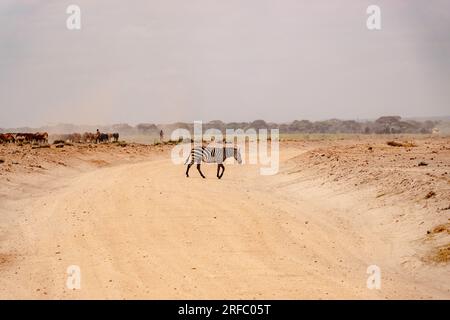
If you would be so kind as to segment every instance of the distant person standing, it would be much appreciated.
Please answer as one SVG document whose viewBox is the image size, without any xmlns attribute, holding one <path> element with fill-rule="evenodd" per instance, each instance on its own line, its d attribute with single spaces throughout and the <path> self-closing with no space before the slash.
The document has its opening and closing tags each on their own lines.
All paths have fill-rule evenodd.
<svg viewBox="0 0 450 320">
<path fill-rule="evenodd" d="M 164 134 L 162 128 L 160 131 L 160 142 L 162 142 L 164 138 Z"/>
</svg>

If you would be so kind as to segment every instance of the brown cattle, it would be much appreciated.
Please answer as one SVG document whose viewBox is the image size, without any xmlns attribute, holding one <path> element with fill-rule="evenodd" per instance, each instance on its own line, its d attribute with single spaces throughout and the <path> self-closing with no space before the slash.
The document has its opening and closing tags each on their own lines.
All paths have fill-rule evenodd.
<svg viewBox="0 0 450 320">
<path fill-rule="evenodd" d="M 16 142 L 27 142 L 31 143 L 34 139 L 34 134 L 30 133 L 16 133 L 14 139 L 15 137 Z"/>
<path fill-rule="evenodd" d="M 2 134 L 0 132 L 0 143 L 10 143 L 15 141 L 14 136 L 12 134 L 8 133 Z"/>
<path fill-rule="evenodd" d="M 94 133 L 85 132 L 82 137 L 82 141 L 87 143 L 88 142 L 93 142 L 97 140 L 97 135 Z"/>
<path fill-rule="evenodd" d="M 33 135 L 33 141 L 34 141 L 38 143 L 48 143 L 48 133 L 46 132 L 39 132 Z"/>
<path fill-rule="evenodd" d="M 10 143 L 14 143 L 15 141 L 14 135 L 10 133 L 5 133 L 7 134 L 3 134 L 4 141 Z"/>
<path fill-rule="evenodd" d="M 30 143 L 34 142 L 41 143 L 48 143 L 48 133 L 46 132 L 40 132 L 36 133 L 24 133 L 6 134 L 6 135 L 8 142 L 26 142 Z"/>
<path fill-rule="evenodd" d="M 20 143 L 25 141 L 25 137 L 21 134 L 14 134 L 14 138 L 16 143 Z"/>
</svg>

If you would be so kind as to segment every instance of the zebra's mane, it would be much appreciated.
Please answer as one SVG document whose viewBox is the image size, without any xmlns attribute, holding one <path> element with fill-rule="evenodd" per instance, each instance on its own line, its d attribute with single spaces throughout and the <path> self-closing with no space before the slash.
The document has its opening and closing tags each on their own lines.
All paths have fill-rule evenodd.
<svg viewBox="0 0 450 320">
<path fill-rule="evenodd" d="M 225 146 L 227 147 L 219 146 L 209 146 L 207 147 L 202 147 L 202 149 L 209 151 L 213 151 L 225 150 L 225 155 L 229 157 L 234 156 L 235 152 L 239 150 L 235 147 Z"/>
</svg>

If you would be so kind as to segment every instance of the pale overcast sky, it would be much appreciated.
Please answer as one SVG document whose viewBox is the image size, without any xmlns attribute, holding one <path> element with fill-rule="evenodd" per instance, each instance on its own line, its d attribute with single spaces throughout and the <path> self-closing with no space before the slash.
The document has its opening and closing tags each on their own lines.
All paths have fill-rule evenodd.
<svg viewBox="0 0 450 320">
<path fill-rule="evenodd" d="M 297 119 L 354 119 L 373 118 L 381 115 L 430 116 L 450 115 L 450 0 L 371 1 L 359 0 L 334 1 L 268 0 L 30 0 L 0 0 L 0 127 L 35 126 L 57 123 L 98 124 L 150 122 L 154 123 L 201 120 L 246 121 L 260 119 L 268 121 L 285 122 Z M 369 31 L 366 27 L 366 9 L 371 3 L 381 6 L 382 31 Z M 66 7 L 71 4 L 80 5 L 82 30 L 69 32 L 66 27 Z"/>
</svg>

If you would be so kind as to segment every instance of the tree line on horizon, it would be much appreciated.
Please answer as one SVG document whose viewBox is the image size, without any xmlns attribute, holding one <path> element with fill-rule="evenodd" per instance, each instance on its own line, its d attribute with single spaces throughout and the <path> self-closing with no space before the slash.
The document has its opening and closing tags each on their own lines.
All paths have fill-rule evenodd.
<svg viewBox="0 0 450 320">
<path fill-rule="evenodd" d="M 217 129 L 224 133 L 226 129 L 241 129 L 245 130 L 250 129 L 279 129 L 280 133 L 330 133 L 377 134 L 400 133 L 425 134 L 432 133 L 441 121 L 424 120 L 426 121 L 405 120 L 398 116 L 384 116 L 372 121 L 362 121 L 333 119 L 321 121 L 295 120 L 290 123 L 280 123 L 267 122 L 263 120 L 257 120 L 250 122 L 232 122 L 226 123 L 219 120 L 210 121 L 203 124 L 203 131 L 210 129 Z M 61 133 L 86 132 L 94 131 L 98 129 L 102 132 L 117 132 L 123 135 L 148 135 L 159 134 L 160 130 L 168 134 L 179 128 L 186 129 L 193 133 L 194 123 L 179 122 L 169 124 L 161 124 L 143 123 L 133 126 L 125 123 L 103 126 L 65 124 L 61 124 L 36 128 L 25 127 L 10 129 L 0 129 L 0 132 L 47 132 L 51 134 Z"/>
</svg>

